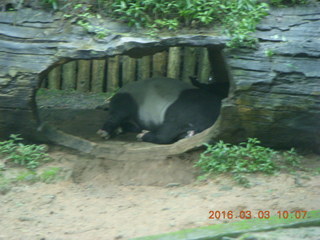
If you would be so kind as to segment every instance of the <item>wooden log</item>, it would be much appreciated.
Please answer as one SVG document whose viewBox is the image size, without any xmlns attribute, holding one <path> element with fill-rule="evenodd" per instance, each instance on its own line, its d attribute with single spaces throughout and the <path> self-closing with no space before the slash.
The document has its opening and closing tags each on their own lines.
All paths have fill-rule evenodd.
<svg viewBox="0 0 320 240">
<path fill-rule="evenodd" d="M 192 47 L 186 47 L 184 48 L 183 61 L 182 80 L 186 82 L 190 82 L 189 76 L 195 76 L 196 72 L 196 57 L 197 55 L 196 48 Z"/>
<path fill-rule="evenodd" d="M 167 77 L 173 78 L 176 79 L 180 79 L 181 74 L 180 76 L 181 57 L 181 47 L 171 47 L 170 49 L 169 47 L 168 60 L 167 73 Z"/>
<path fill-rule="evenodd" d="M 136 80 L 136 59 L 132 58 L 128 56 L 123 56 L 122 74 L 122 85 L 124 85 L 130 82 L 132 82 Z"/>
<path fill-rule="evenodd" d="M 110 92 L 115 91 L 119 86 L 119 56 L 115 56 L 113 57 L 109 57 L 108 60 L 108 64 L 107 81 L 107 91 Z"/>
<path fill-rule="evenodd" d="M 167 157 L 177 155 L 198 148 L 203 145 L 203 142 L 207 142 L 211 139 L 208 133 L 211 131 L 217 131 L 214 126 L 190 138 L 186 138 L 173 144 L 164 144 L 166 145 L 146 143 L 136 142 L 136 143 L 120 141 L 109 141 L 108 144 L 99 144 L 64 132 L 47 123 L 44 123 L 41 128 L 41 133 L 50 141 L 59 145 L 67 147 L 99 157 L 104 157 L 108 156 L 108 159 L 116 161 L 128 161 L 128 159 L 136 160 L 139 159 L 150 159 L 155 160 L 166 159 Z"/>
<path fill-rule="evenodd" d="M 78 63 L 77 82 L 77 90 L 81 92 L 87 92 L 89 91 L 89 87 L 91 71 L 91 61 L 89 60 L 79 60 Z"/>
<path fill-rule="evenodd" d="M 199 49 L 200 53 L 199 56 L 198 73 L 198 79 L 200 82 L 207 83 L 209 80 L 211 72 L 211 68 L 208 56 L 208 52 L 206 48 L 201 48 Z"/>
<path fill-rule="evenodd" d="M 106 60 L 102 59 L 103 60 L 92 60 L 92 68 L 91 87 L 91 91 L 94 92 L 102 92 L 104 91 L 105 73 L 106 64 Z"/>
<path fill-rule="evenodd" d="M 61 66 L 57 66 L 50 71 L 48 75 L 48 88 L 51 89 L 60 89 L 61 87 Z"/>
<path fill-rule="evenodd" d="M 70 90 L 75 89 L 76 85 L 76 68 L 77 64 L 76 61 L 72 61 L 67 63 L 62 66 L 62 89 L 65 90 Z"/>
<path fill-rule="evenodd" d="M 151 70 L 152 56 L 145 56 L 139 59 L 138 60 L 138 79 L 136 80 L 143 80 L 149 78 L 151 75 Z"/>
<path fill-rule="evenodd" d="M 167 58 L 167 51 L 162 51 L 164 52 L 160 52 L 153 55 L 152 74 L 153 77 L 160 76 L 166 76 Z"/>
</svg>

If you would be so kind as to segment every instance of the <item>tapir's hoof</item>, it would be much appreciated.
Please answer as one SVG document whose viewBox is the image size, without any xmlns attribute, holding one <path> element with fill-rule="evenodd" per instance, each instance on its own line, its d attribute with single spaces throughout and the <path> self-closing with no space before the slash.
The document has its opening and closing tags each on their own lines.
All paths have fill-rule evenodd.
<svg viewBox="0 0 320 240">
<path fill-rule="evenodd" d="M 185 138 L 188 138 L 194 136 L 196 134 L 194 130 L 191 130 L 187 131 L 187 134 Z"/>
<path fill-rule="evenodd" d="M 141 130 L 143 131 L 136 136 L 136 137 L 138 141 L 142 141 L 143 136 L 148 133 L 150 132 L 147 130 Z"/>
<path fill-rule="evenodd" d="M 118 127 L 115 131 L 115 135 L 119 135 L 125 132 L 123 130 L 121 127 Z"/>
<path fill-rule="evenodd" d="M 108 139 L 110 138 L 110 134 L 104 130 L 100 129 L 97 131 L 97 133 L 98 135 L 103 138 L 107 140 Z"/>
</svg>

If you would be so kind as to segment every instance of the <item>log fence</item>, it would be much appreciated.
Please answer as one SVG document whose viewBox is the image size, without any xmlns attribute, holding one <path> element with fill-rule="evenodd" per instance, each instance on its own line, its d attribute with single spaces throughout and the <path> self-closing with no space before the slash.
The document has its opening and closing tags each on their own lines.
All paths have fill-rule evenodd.
<svg viewBox="0 0 320 240">
<path fill-rule="evenodd" d="M 208 52 L 206 48 L 194 47 L 171 47 L 165 51 L 157 53 L 151 56 L 146 56 L 137 59 L 126 56 L 115 56 L 100 60 L 82 60 L 72 61 L 60 66 L 58 66 L 50 71 L 47 77 L 42 83 L 41 87 L 50 89 L 67 90 L 75 90 L 81 92 L 103 92 L 112 91 L 130 82 L 141 80 L 151 77 L 158 76 L 165 76 L 189 82 L 189 76 L 197 76 L 200 82 L 208 82 L 211 74 L 211 68 L 208 56 Z"/>
</svg>

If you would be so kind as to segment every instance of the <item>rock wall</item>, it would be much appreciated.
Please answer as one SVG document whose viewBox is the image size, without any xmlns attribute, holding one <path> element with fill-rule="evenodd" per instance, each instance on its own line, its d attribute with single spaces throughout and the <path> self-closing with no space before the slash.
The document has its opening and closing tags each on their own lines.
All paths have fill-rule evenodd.
<svg viewBox="0 0 320 240">
<path fill-rule="evenodd" d="M 260 41 L 258 49 L 254 50 L 240 49 L 226 53 L 234 85 L 233 97 L 226 101 L 224 112 L 228 121 L 224 124 L 229 138 L 233 138 L 232 133 L 241 137 L 255 136 L 271 146 L 280 147 L 301 147 L 320 151 L 320 30 L 320 9 L 318 5 L 313 7 L 307 7 L 274 9 L 268 17 L 259 25 L 256 34 Z M 230 125 L 235 127 L 230 132 Z"/>
<path fill-rule="evenodd" d="M 224 101 L 221 115 L 218 121 L 204 137 L 198 139 L 194 146 L 208 139 L 222 139 L 236 143 L 248 137 L 257 137 L 267 144 L 274 147 L 284 147 L 299 146 L 318 150 L 320 145 L 320 34 L 320 4 L 314 6 L 273 10 L 271 14 L 260 24 L 256 33 L 260 41 L 258 48 L 254 50 L 246 49 L 228 50 L 224 48 L 228 38 L 212 32 L 197 34 L 177 34 L 173 36 L 168 35 L 157 38 L 150 38 L 127 27 L 109 20 L 99 20 L 99 24 L 109 31 L 109 35 L 102 39 L 98 39 L 81 28 L 62 19 L 59 15 L 27 9 L 11 12 L 0 12 L 0 137 L 6 137 L 11 133 L 22 133 L 25 137 L 42 138 L 35 100 L 35 93 L 42 79 L 52 67 L 76 59 L 97 59 L 122 54 L 138 57 L 151 54 L 170 46 L 208 46 L 213 64 L 213 68 L 220 76 L 230 78 L 231 84 L 230 97 Z M 227 66 L 221 60 L 224 53 Z M 225 68 L 229 68 L 229 76 L 226 76 Z"/>
</svg>

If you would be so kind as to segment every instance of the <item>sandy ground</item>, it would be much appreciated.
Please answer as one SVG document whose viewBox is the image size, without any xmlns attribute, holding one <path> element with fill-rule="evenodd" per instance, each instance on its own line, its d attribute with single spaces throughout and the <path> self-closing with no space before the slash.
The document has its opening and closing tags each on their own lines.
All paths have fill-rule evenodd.
<svg viewBox="0 0 320 240">
<path fill-rule="evenodd" d="M 158 163 L 146 163 L 146 173 L 143 178 L 132 178 L 137 174 L 141 173 L 141 164 L 119 165 L 110 163 L 106 164 L 107 159 L 96 159 L 57 147 L 51 147 L 50 154 L 56 160 L 44 166 L 58 166 L 62 168 L 66 178 L 50 184 L 39 182 L 33 184 L 21 183 L 14 185 L 9 192 L 0 195 L 0 240 L 64 240 L 79 239 L 83 240 L 114 239 L 126 239 L 175 231 L 183 229 L 242 220 L 238 218 L 240 211 L 250 211 L 253 217 L 257 217 L 259 211 L 269 211 L 271 215 L 277 215 L 277 211 L 307 211 L 320 209 L 320 175 L 314 175 L 304 172 L 298 172 L 294 174 L 283 173 L 272 176 L 267 176 L 256 174 L 248 176 L 253 186 L 249 188 L 242 187 L 234 183 L 229 176 L 223 175 L 208 181 L 200 182 L 195 180 L 196 171 L 192 166 L 198 155 L 194 154 L 186 160 L 182 158 L 172 159 L 160 168 Z M 210 211 L 232 211 L 234 216 L 232 220 L 222 217 L 218 219 L 209 219 Z M 309 166 L 315 168 L 320 166 L 320 157 L 312 155 L 305 160 Z M 159 176 L 169 181 L 155 182 L 154 170 L 149 176 L 147 168 L 158 168 Z M 179 173 L 175 179 L 175 170 Z M 169 166 L 170 170 L 162 170 Z"/>
</svg>

